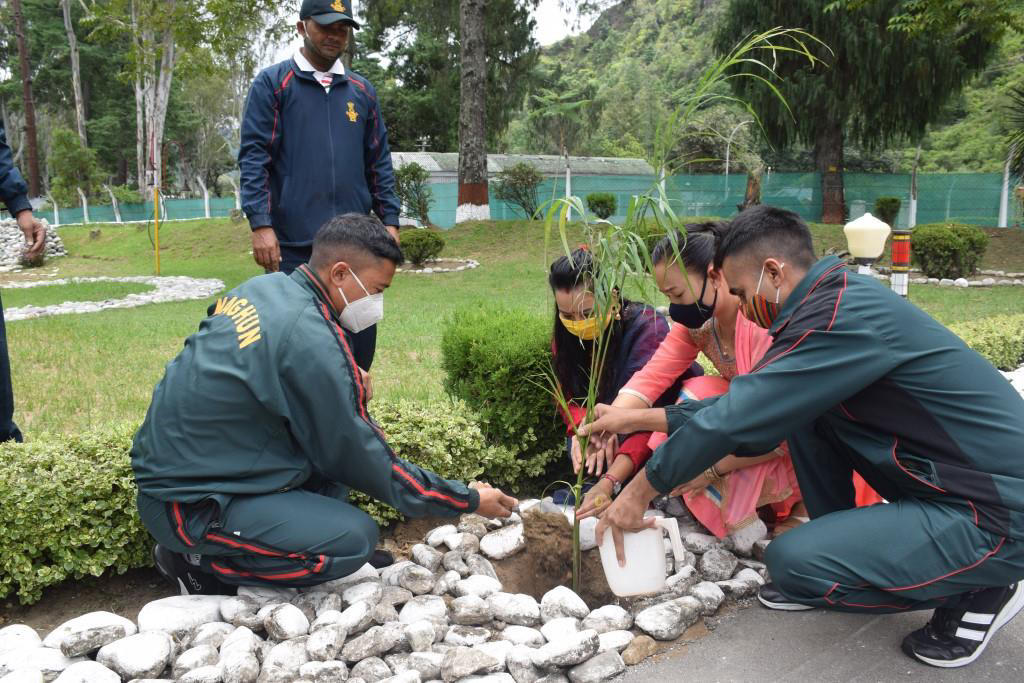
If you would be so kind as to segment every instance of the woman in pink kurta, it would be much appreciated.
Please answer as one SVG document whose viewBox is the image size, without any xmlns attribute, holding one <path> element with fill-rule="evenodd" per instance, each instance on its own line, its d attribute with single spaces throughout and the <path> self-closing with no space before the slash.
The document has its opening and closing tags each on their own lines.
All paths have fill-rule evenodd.
<svg viewBox="0 0 1024 683">
<path fill-rule="evenodd" d="M 675 322 L 651 360 L 624 385 L 613 405 L 648 408 L 703 351 L 720 376 L 695 377 L 684 382 L 680 400 L 703 399 L 725 393 L 733 376 L 750 372 L 772 342 L 766 330 L 749 321 L 740 312 L 740 300 L 730 293 L 720 274 L 711 267 L 719 225 L 715 224 L 688 225 L 685 243 L 679 237 L 679 255 L 666 238 L 653 255 L 657 285 L 671 300 L 670 315 Z M 694 516 L 717 537 L 731 535 L 739 550 L 746 550 L 768 532 L 756 509 L 770 504 L 777 519 L 803 515 L 800 492 L 785 443 L 769 454 L 753 458 L 729 456 L 696 479 L 676 489 Z M 648 445 L 653 449 L 667 438 L 665 434 L 653 434 Z M 676 265 L 681 257 L 685 270 Z"/>
</svg>

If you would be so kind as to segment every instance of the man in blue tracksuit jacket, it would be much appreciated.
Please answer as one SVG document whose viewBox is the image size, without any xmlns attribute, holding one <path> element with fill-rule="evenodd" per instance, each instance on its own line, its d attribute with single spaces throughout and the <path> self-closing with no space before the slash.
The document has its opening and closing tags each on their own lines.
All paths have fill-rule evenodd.
<svg viewBox="0 0 1024 683">
<path fill-rule="evenodd" d="M 374 87 L 359 75 L 346 71 L 339 58 L 346 48 L 350 28 L 359 28 L 352 16 L 351 0 L 303 0 L 297 29 L 305 44 L 292 58 L 261 71 L 250 88 L 242 123 L 239 159 L 243 208 L 249 220 L 252 233 L 254 259 L 269 272 L 280 270 L 287 275 L 309 260 L 314 236 L 319 227 L 336 215 L 351 212 L 377 215 L 397 241 L 400 209 L 384 123 Z M 350 337 L 358 366 L 369 371 L 376 343 L 376 325 Z"/>
</svg>

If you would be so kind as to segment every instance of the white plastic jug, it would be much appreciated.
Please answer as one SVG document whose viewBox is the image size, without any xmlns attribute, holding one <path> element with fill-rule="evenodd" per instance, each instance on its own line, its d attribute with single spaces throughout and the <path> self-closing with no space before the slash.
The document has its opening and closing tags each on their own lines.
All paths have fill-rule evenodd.
<svg viewBox="0 0 1024 683">
<path fill-rule="evenodd" d="M 624 597 L 654 594 L 665 588 L 667 576 L 662 531 L 668 532 L 677 566 L 681 566 L 685 559 L 685 553 L 680 537 L 677 521 L 673 518 L 659 517 L 655 527 L 636 532 L 623 532 L 624 553 L 626 562 L 623 567 L 618 564 L 612 532 L 605 530 L 600 547 L 600 556 L 609 587 L 617 596 Z"/>
</svg>

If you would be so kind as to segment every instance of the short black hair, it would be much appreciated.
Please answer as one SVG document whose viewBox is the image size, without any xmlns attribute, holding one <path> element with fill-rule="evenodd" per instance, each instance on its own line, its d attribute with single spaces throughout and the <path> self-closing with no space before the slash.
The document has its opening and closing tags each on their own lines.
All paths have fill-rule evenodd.
<svg viewBox="0 0 1024 683">
<path fill-rule="evenodd" d="M 718 242 L 714 262 L 716 268 L 721 268 L 725 258 L 747 253 L 760 260 L 773 256 L 802 268 L 809 268 L 816 260 L 810 230 L 802 218 L 792 211 L 766 205 L 757 205 L 747 209 L 733 219 Z"/>
<path fill-rule="evenodd" d="M 346 213 L 331 218 L 318 231 L 314 239 L 310 264 L 315 270 L 340 261 L 349 261 L 369 257 L 384 259 L 392 262 L 397 266 L 404 263 L 404 255 L 392 236 L 377 217 L 358 213 Z"/>
<path fill-rule="evenodd" d="M 677 248 L 684 268 L 702 273 L 707 271 L 715 256 L 718 241 L 727 226 L 721 222 L 686 223 L 685 232 L 675 229 L 671 238 L 668 234 L 655 245 L 651 255 L 652 265 L 656 266 L 670 259 L 675 259 Z M 673 236 L 676 247 L 673 246 Z"/>
</svg>

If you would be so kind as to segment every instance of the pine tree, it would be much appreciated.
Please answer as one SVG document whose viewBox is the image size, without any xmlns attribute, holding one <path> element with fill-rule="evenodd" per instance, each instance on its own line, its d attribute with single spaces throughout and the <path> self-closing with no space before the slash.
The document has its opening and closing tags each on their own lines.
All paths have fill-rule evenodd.
<svg viewBox="0 0 1024 683">
<path fill-rule="evenodd" d="M 755 107 L 770 143 L 782 149 L 797 141 L 812 146 L 817 170 L 822 174 L 822 222 L 841 223 L 846 215 L 842 182 L 844 142 L 853 140 L 868 148 L 878 148 L 906 137 L 915 143 L 939 115 L 943 104 L 956 95 L 969 79 L 982 69 L 998 45 L 987 33 L 960 27 L 956 35 L 942 32 L 909 32 L 888 30 L 894 3 L 872 2 L 854 10 L 826 10 L 826 4 L 818 0 L 731 0 L 715 38 L 716 50 L 725 51 L 750 32 L 780 25 L 805 28 L 830 47 L 834 54 L 821 54 L 827 65 L 809 66 L 806 60 L 791 54 L 777 53 L 776 72 L 784 79 L 779 87 L 789 106 L 789 111 L 768 89 L 755 85 L 753 79 L 732 79 L 735 94 Z"/>
</svg>

